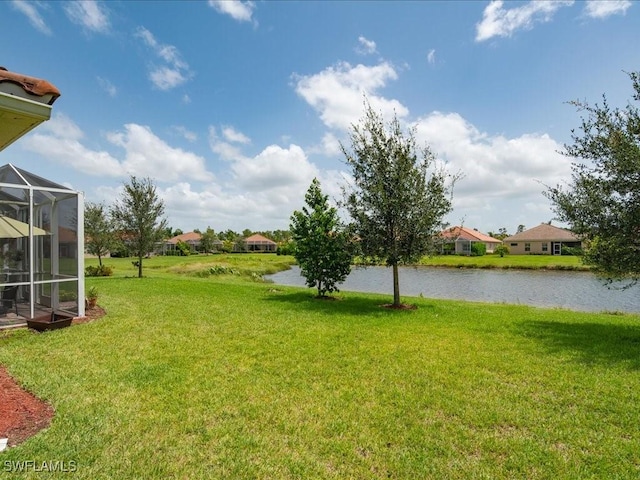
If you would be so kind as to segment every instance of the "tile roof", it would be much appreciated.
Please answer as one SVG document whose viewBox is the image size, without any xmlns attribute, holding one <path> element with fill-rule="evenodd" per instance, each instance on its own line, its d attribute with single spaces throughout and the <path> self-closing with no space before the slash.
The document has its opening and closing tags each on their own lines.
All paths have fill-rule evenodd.
<svg viewBox="0 0 640 480">
<path fill-rule="evenodd" d="M 246 238 L 245 242 L 248 243 L 274 244 L 275 245 L 277 243 L 259 234 L 254 234 L 247 238 Z"/>
<path fill-rule="evenodd" d="M 189 232 L 179 235 L 175 236 L 167 241 L 167 243 L 176 244 L 180 241 L 185 243 L 201 241 L 202 235 L 196 232 Z"/>
<path fill-rule="evenodd" d="M 57 98 L 61 95 L 59 90 L 49 82 L 45 80 L 9 71 L 5 67 L 0 67 L 0 91 L 24 97 L 24 98 L 41 97 L 40 99 L 32 98 L 37 101 L 51 105 L 54 103 Z M 14 85 L 20 87 L 23 92 L 28 95 L 20 95 L 20 89 L 14 89 L 10 87 Z"/>
<path fill-rule="evenodd" d="M 445 238 L 453 240 L 462 239 L 472 241 L 478 241 L 490 243 L 501 243 L 500 240 L 480 232 L 476 230 L 465 227 L 459 226 L 455 226 L 445 230 L 440 233 Z"/>
<path fill-rule="evenodd" d="M 542 224 L 504 239 L 504 243 L 516 241 L 564 241 L 573 242 L 580 241 L 579 237 L 578 237 L 570 231 L 566 229 L 544 223 Z"/>
</svg>

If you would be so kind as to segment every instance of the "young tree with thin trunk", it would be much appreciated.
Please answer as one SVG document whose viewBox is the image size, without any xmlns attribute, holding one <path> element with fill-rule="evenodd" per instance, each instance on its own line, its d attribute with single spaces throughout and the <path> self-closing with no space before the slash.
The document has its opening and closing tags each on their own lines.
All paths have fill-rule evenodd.
<svg viewBox="0 0 640 480">
<path fill-rule="evenodd" d="M 290 230 L 295 242 L 294 255 L 308 286 L 317 288 L 318 297 L 326 297 L 327 293 L 339 291 L 337 284 L 343 282 L 349 274 L 353 257 L 350 238 L 340 222 L 336 208 L 328 206 L 328 196 L 323 194 L 320 187 L 320 182 L 314 178 L 305 196 L 306 206 L 300 211 L 294 211 L 291 217 Z"/>
<path fill-rule="evenodd" d="M 595 271 L 610 282 L 628 280 L 627 287 L 640 281 L 640 109 L 630 102 L 624 109 L 610 108 L 604 95 L 602 104 L 591 105 L 582 101 L 569 102 L 587 115 L 582 118 L 581 133 L 572 132 L 573 145 L 565 145 L 564 154 L 580 161 L 573 163 L 572 183 L 567 186 L 559 185 L 544 192 L 551 201 L 560 220 L 569 224 L 573 232 L 583 238 L 587 245 L 583 258 L 584 262 L 593 266 Z M 640 103 L 640 72 L 628 73 L 634 89 L 633 99 Z"/>
<path fill-rule="evenodd" d="M 115 247 L 117 242 L 114 229 L 113 222 L 105 205 L 101 203 L 89 203 L 85 205 L 84 228 L 86 239 L 86 248 L 88 253 L 98 257 L 99 265 L 102 266 L 102 257 L 109 253 L 111 249 Z"/>
<path fill-rule="evenodd" d="M 141 180 L 131 175 L 129 183 L 125 183 L 123 191 L 119 199 L 115 204 L 112 210 L 112 215 L 129 248 L 137 258 L 138 278 L 142 278 L 143 266 L 143 260 L 153 249 L 156 242 L 161 241 L 168 221 L 162 218 L 164 211 L 164 202 L 158 197 L 155 186 L 149 177 Z"/>
<path fill-rule="evenodd" d="M 378 261 L 383 261 L 393 269 L 393 307 L 401 307 L 398 265 L 414 262 L 434 249 L 434 238 L 442 226 L 443 217 L 452 209 L 451 191 L 458 176 L 448 174 L 443 166 L 437 166 L 435 156 L 427 146 L 418 155 L 414 129 L 405 135 L 396 116 L 386 126 L 381 116 L 375 113 L 369 104 L 365 101 L 365 115 L 358 125 L 353 125 L 350 135 L 351 151 L 341 144 L 347 163 L 352 168 L 353 184 L 345 189 L 345 205 L 353 221 L 363 255 Z"/>
</svg>

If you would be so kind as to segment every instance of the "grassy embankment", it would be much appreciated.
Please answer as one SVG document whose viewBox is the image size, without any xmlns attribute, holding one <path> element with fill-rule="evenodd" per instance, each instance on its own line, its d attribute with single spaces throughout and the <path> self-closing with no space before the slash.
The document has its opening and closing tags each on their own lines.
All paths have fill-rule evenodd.
<svg viewBox="0 0 640 480">
<path fill-rule="evenodd" d="M 418 308 L 411 311 L 390 311 L 379 307 L 388 296 L 340 293 L 336 302 L 313 300 L 313 291 L 261 283 L 251 274 L 283 257 L 239 255 L 182 259 L 153 259 L 148 261 L 144 278 L 137 279 L 129 260 L 118 260 L 114 278 L 87 279 L 88 285 L 97 285 L 108 316 L 94 322 L 44 334 L 21 331 L 0 334 L 0 361 L 30 390 L 53 404 L 57 413 L 50 427 L 20 446 L 0 453 L 0 462 L 73 460 L 78 466 L 73 478 L 99 479 L 178 478 L 402 478 L 464 479 L 471 478 L 638 478 L 640 462 L 640 316 L 595 314 L 515 306 L 409 298 Z M 248 273 L 216 274 L 208 262 Z M 11 478 L 48 476 L 32 472 Z"/>
</svg>

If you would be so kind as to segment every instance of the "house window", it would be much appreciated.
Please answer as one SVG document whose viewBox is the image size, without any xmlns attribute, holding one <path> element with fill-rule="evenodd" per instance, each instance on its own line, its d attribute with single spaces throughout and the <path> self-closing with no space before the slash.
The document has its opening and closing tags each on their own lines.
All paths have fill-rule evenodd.
<svg viewBox="0 0 640 480">
<path fill-rule="evenodd" d="M 531 247 L 530 243 L 525 243 L 525 249 L 524 247 L 525 252 L 529 252 L 531 251 Z"/>
<path fill-rule="evenodd" d="M 542 252 L 548 252 L 548 243 L 544 242 L 542 244 Z"/>
<path fill-rule="evenodd" d="M 517 247 L 518 245 L 518 243 L 511 243 L 510 246 L 513 247 Z"/>
</svg>

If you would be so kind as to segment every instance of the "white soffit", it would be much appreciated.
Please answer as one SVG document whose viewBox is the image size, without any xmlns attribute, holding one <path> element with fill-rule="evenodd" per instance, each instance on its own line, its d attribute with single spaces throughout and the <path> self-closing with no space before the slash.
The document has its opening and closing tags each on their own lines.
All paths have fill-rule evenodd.
<svg viewBox="0 0 640 480">
<path fill-rule="evenodd" d="M 43 122 L 50 119 L 52 106 L 43 103 L 30 100 L 0 91 L 0 151 L 33 129 Z"/>
</svg>

